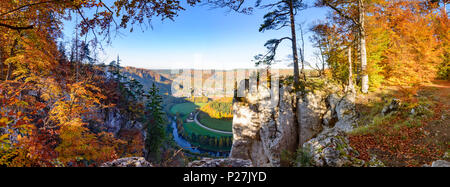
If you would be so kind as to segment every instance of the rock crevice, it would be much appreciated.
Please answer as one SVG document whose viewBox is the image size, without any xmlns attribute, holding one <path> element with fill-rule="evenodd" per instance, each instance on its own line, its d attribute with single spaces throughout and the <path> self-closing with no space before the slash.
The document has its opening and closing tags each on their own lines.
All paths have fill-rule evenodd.
<svg viewBox="0 0 450 187">
<path fill-rule="evenodd" d="M 233 104 L 233 145 L 231 151 L 230 158 L 236 158 L 247 159 L 251 160 L 254 166 L 280 166 L 282 152 L 286 152 L 294 153 L 304 144 L 322 132 L 327 129 L 337 129 L 344 132 L 348 132 L 353 129 L 356 119 L 356 115 L 354 102 L 355 98 L 354 94 L 345 94 L 334 88 L 328 88 L 330 92 L 316 91 L 308 91 L 303 94 L 300 92 L 294 92 L 292 88 L 281 85 L 277 91 L 260 85 L 256 91 L 251 92 L 246 89 L 244 97 L 235 97 Z M 241 86 L 246 86 L 241 81 Z"/>
</svg>

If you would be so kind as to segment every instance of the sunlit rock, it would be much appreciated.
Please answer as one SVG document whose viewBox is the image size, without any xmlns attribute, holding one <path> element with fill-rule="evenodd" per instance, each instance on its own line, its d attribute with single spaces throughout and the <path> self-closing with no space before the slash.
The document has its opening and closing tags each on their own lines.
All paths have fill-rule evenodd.
<svg viewBox="0 0 450 187">
<path fill-rule="evenodd" d="M 101 165 L 100 167 L 153 167 L 152 164 L 147 161 L 142 157 L 125 157 L 127 158 L 122 158 L 107 162 Z"/>
<path fill-rule="evenodd" d="M 246 160 L 233 158 L 215 159 L 209 158 L 203 158 L 203 159 L 191 162 L 188 165 L 188 167 L 253 167 L 252 163 L 250 160 Z"/>
</svg>

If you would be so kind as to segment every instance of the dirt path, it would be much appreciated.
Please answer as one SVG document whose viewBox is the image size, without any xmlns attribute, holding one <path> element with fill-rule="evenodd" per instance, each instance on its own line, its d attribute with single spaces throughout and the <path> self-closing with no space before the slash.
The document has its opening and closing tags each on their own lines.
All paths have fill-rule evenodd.
<svg viewBox="0 0 450 187">
<path fill-rule="evenodd" d="M 425 87 L 434 88 L 437 90 L 437 94 L 434 95 L 438 96 L 442 103 L 444 103 L 449 106 L 450 102 L 450 81 L 438 80 L 436 80 L 429 84 L 425 85 Z"/>
</svg>

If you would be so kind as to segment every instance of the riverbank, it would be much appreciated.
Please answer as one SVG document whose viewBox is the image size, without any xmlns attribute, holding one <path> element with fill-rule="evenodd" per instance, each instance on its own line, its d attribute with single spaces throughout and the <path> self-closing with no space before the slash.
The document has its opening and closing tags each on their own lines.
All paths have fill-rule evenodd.
<svg viewBox="0 0 450 187">
<path fill-rule="evenodd" d="M 181 149 L 182 148 L 185 153 L 191 154 L 195 156 L 206 157 L 204 156 L 217 157 L 228 157 L 230 152 L 231 151 L 225 151 L 211 150 L 205 149 L 201 147 L 200 146 L 190 142 L 183 137 L 182 137 L 178 131 L 176 121 L 174 117 L 169 117 L 172 137 L 177 146 Z"/>
</svg>

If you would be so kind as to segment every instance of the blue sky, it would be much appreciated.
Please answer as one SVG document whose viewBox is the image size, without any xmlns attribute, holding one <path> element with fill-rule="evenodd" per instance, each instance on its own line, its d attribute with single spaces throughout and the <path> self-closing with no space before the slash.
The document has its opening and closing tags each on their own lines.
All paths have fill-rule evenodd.
<svg viewBox="0 0 450 187">
<path fill-rule="evenodd" d="M 263 33 L 258 32 L 259 25 L 263 22 L 263 15 L 268 11 L 264 9 L 258 9 L 251 15 L 240 14 L 222 9 L 212 9 L 207 6 L 186 7 L 174 21 L 168 20 L 161 22 L 159 18 L 155 18 L 152 23 L 153 29 L 146 29 L 142 31 L 139 26 L 135 26 L 134 32 L 130 33 L 129 30 L 121 30 L 122 35 L 112 38 L 112 45 L 104 45 L 104 53 L 99 56 L 101 61 L 108 63 L 119 55 L 122 60 L 122 66 L 131 66 L 152 69 L 190 68 L 203 69 L 220 69 L 249 68 L 254 67 L 253 56 L 266 51 L 264 44 L 268 39 L 279 38 L 290 35 L 289 28 L 276 31 L 267 31 Z M 305 23 L 305 29 L 309 28 L 313 21 L 324 20 L 328 9 L 310 8 L 299 13 L 296 18 L 297 23 Z M 286 58 L 292 51 L 288 40 L 279 48 L 277 58 L 281 60 Z M 312 33 L 307 33 L 305 37 L 306 42 L 306 59 L 313 63 L 313 49 L 308 38 Z M 73 22 L 65 22 L 64 40 L 69 41 L 73 31 Z M 275 67 L 283 68 L 287 67 L 288 62 L 280 62 Z"/>
</svg>

